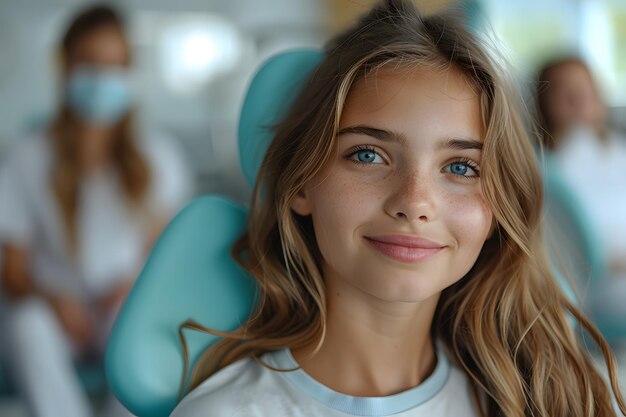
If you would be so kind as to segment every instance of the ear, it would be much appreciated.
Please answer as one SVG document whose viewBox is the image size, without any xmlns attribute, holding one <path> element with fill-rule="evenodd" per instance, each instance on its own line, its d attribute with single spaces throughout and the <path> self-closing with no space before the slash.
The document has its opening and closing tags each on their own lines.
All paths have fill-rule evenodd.
<svg viewBox="0 0 626 417">
<path fill-rule="evenodd" d="M 291 204 L 291 209 L 296 213 L 301 216 L 307 216 L 311 214 L 311 204 L 305 189 L 303 187 L 298 193 L 294 199 Z"/>
</svg>

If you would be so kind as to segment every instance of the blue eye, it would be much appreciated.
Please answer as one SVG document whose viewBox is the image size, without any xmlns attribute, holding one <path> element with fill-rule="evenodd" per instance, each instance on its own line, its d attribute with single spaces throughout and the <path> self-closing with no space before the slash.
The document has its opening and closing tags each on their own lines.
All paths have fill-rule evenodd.
<svg viewBox="0 0 626 417">
<path fill-rule="evenodd" d="M 362 162 L 374 162 L 376 158 L 377 155 L 373 151 L 365 150 L 363 151 L 358 151 L 356 155 L 359 161 Z"/>
<path fill-rule="evenodd" d="M 479 177 L 479 171 L 477 166 L 470 161 L 457 161 L 459 162 L 454 162 L 444 167 L 443 171 L 451 174 L 464 177 L 469 178 Z"/>
<path fill-rule="evenodd" d="M 371 149 L 360 149 L 355 151 L 348 156 L 348 159 L 358 163 L 371 164 L 377 164 L 384 163 L 383 158 L 375 151 Z"/>
<path fill-rule="evenodd" d="M 455 163 L 450 165 L 450 167 L 451 173 L 459 175 L 466 175 L 468 169 L 467 165 L 462 164 L 458 163 Z"/>
</svg>

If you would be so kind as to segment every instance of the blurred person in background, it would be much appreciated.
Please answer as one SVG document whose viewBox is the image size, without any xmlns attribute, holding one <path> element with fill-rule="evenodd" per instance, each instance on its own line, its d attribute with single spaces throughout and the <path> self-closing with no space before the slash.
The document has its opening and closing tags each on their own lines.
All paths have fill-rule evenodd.
<svg viewBox="0 0 626 417">
<path fill-rule="evenodd" d="M 608 143 L 607 118 L 607 110 L 596 84 L 586 63 L 580 59 L 573 57 L 558 59 L 545 65 L 539 72 L 538 89 L 538 104 L 543 131 L 544 144 L 547 149 L 560 151 L 567 146 L 568 136 L 574 130 L 578 128 L 584 128 L 597 137 L 599 143 Z"/>
<path fill-rule="evenodd" d="M 109 6 L 95 5 L 75 16 L 61 42 L 62 101 L 55 118 L 45 131 L 19 142 L 4 159 L 0 176 L 0 242 L 4 260 L 2 268 L 2 289 L 9 302 L 3 338 L 8 346 L 9 363 L 17 388 L 34 416 L 84 417 L 94 414 L 79 382 L 73 365 L 76 360 L 95 359 L 101 361 L 109 331 L 117 311 L 137 276 L 152 243 L 171 217 L 192 194 L 191 177 L 177 150 L 167 138 L 137 133 L 133 118 L 133 93 L 130 80 L 131 50 L 120 15 Z"/>
<path fill-rule="evenodd" d="M 539 73 L 537 100 L 539 116 L 543 129 L 544 145 L 556 163 L 560 175 L 576 196 L 589 223 L 598 237 L 609 268 L 610 279 L 594 289 L 596 293 L 591 296 L 592 309 L 601 309 L 603 315 L 609 314 L 626 321 L 626 306 L 623 301 L 626 296 L 626 184 L 623 178 L 623 173 L 626 166 L 626 136 L 617 130 L 611 129 L 608 123 L 608 111 L 589 67 L 580 58 L 570 58 L 557 59 L 544 66 Z"/>
</svg>

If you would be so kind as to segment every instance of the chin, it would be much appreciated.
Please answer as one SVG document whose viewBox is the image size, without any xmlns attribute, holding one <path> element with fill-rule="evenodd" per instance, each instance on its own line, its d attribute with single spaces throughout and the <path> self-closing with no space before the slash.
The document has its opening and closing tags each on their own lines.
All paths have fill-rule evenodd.
<svg viewBox="0 0 626 417">
<path fill-rule="evenodd" d="M 392 288 L 379 289 L 372 294 L 382 300 L 390 302 L 415 303 L 419 303 L 431 300 L 435 297 L 438 298 L 444 288 L 435 287 L 428 285 L 417 285 L 414 281 L 408 285 L 396 285 Z"/>
</svg>

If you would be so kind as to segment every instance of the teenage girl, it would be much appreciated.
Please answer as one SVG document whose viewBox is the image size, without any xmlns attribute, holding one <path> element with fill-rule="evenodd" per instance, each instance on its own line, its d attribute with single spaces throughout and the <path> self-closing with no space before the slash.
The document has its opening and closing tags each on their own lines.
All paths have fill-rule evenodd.
<svg viewBox="0 0 626 417">
<path fill-rule="evenodd" d="M 265 158 L 256 187 L 247 232 L 235 248 L 240 262 L 260 285 L 260 300 L 248 323 L 206 351 L 192 376 L 192 390 L 177 407 L 173 417 L 226 416 L 539 416 L 551 417 L 616 416 L 610 399 L 613 393 L 623 414 L 626 408 L 618 390 L 614 357 L 594 327 L 562 292 L 546 259 L 541 230 L 542 181 L 518 105 L 520 101 L 476 37 L 449 13 L 421 17 L 409 1 L 389 0 L 372 9 L 358 24 L 329 43 L 325 56 L 277 131 Z M 568 322 L 568 312 L 590 333 L 604 352 L 612 388 L 607 386 Z"/>
</svg>

